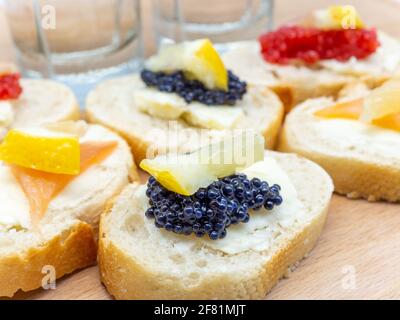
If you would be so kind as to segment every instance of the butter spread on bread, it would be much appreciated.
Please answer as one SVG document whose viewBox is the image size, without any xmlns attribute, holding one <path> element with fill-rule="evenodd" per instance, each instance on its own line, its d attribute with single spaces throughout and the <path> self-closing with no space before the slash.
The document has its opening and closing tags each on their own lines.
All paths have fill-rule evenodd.
<svg viewBox="0 0 400 320">
<path fill-rule="evenodd" d="M 11 102 L 7 101 L 0 101 L 0 126 L 5 127 L 7 127 L 11 125 L 14 120 L 14 113 L 13 108 Z"/>
</svg>

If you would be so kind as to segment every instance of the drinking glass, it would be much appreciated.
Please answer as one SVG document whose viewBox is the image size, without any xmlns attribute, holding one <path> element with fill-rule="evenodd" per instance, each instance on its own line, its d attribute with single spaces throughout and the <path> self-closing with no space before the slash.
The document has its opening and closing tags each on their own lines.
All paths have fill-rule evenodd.
<svg viewBox="0 0 400 320">
<path fill-rule="evenodd" d="M 154 20 L 158 45 L 165 42 L 191 40 L 199 38 L 208 38 L 215 43 L 217 49 L 223 50 L 226 42 L 256 39 L 261 33 L 271 29 L 273 21 L 273 0 L 204 0 L 200 1 L 196 0 L 153 0 Z"/>
<path fill-rule="evenodd" d="M 94 84 L 106 78 L 127 73 L 137 68 L 141 58 L 140 19 L 140 0 L 6 0 L 6 11 L 20 66 L 24 76 L 33 78 L 44 77 L 59 80 L 73 87 L 81 101 L 86 93 Z"/>
</svg>

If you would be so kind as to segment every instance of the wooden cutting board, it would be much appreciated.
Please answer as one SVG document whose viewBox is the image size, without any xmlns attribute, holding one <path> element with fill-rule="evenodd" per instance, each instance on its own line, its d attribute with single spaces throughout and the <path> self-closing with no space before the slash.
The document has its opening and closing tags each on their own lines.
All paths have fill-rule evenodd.
<svg viewBox="0 0 400 320">
<path fill-rule="evenodd" d="M 317 245 L 307 258 L 303 260 L 287 279 L 283 279 L 266 298 L 273 299 L 400 299 L 400 205 L 381 203 L 369 203 L 363 200 L 350 200 L 336 194 L 332 200 L 326 226 Z M 55 290 L 39 290 L 29 293 L 18 293 L 14 299 L 112 299 L 100 282 L 98 268 L 95 266 L 81 271 L 76 272 L 57 281 L 57 286 Z"/>
<path fill-rule="evenodd" d="M 400 298 L 400 217 L 400 205 L 381 203 L 371 203 L 361 200 L 349 200 L 337 195 L 333 197 L 326 226 L 316 247 L 310 254 L 287 279 L 283 279 L 266 298 L 271 299 L 353 299 L 381 299 Z M 39 290 L 28 293 L 18 293 L 14 299 L 111 299 L 99 280 L 98 267 L 94 266 L 74 273 L 57 281 L 56 290 Z M 371 0 L 355 0 L 346 2 L 357 5 L 363 16 L 370 18 L 369 23 L 400 37 L 398 17 L 400 10 L 400 5 L 394 0 L 375 1 Z M 308 12 L 311 8 L 322 7 L 336 2 L 327 0 L 302 0 L 296 1 L 276 0 L 276 22 L 287 21 Z M 143 9 L 145 17 L 146 46 L 147 52 L 153 51 L 150 14 L 149 1 L 142 1 L 145 5 Z M 2 33 L 0 37 L 0 60 L 13 60 L 13 53 L 6 34 Z M 0 7 L 0 30 L 5 30 L 4 22 Z"/>
</svg>

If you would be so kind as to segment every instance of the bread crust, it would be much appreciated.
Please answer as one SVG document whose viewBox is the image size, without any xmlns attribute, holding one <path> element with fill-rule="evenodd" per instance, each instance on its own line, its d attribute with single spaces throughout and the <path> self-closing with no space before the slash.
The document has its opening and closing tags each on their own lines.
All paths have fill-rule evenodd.
<svg viewBox="0 0 400 320">
<path fill-rule="evenodd" d="M 96 262 L 97 245 L 95 239 L 95 235 L 92 227 L 88 224 L 77 220 L 76 222 L 52 238 L 44 240 L 40 246 L 30 246 L 25 249 L 6 256 L 0 256 L 0 296 L 6 296 L 11 297 L 20 289 L 24 291 L 29 291 L 42 287 L 42 280 L 47 273 L 42 273 L 43 267 L 48 266 L 54 267 L 57 279 L 76 270 L 92 265 Z"/>
<path fill-rule="evenodd" d="M 305 229 L 293 239 L 287 247 L 283 248 L 266 263 L 260 273 L 259 277 L 247 283 L 241 292 L 237 292 L 237 284 L 226 282 L 231 280 L 224 277 L 215 277 L 211 280 L 188 291 L 177 283 L 164 285 L 157 282 L 157 276 L 151 273 L 142 266 L 139 261 L 131 259 L 112 242 L 107 239 L 102 238 L 99 243 L 99 263 L 102 281 L 111 295 L 120 300 L 144 299 L 155 300 L 171 299 L 178 300 L 183 299 L 200 300 L 213 299 L 246 299 L 263 299 L 268 292 L 277 284 L 280 279 L 286 275 L 289 269 L 309 253 L 315 245 L 323 228 L 328 210 L 328 204 L 323 212 Z M 120 290 L 127 287 L 133 290 Z"/>
<path fill-rule="evenodd" d="M 323 195 L 321 210 L 307 225 L 269 258 L 263 266 L 258 271 L 250 270 L 247 278 L 229 276 L 225 274 L 211 275 L 205 280 L 195 286 L 184 286 L 180 281 L 162 280 L 168 276 L 162 273 L 157 274 L 143 264 L 139 260 L 125 252 L 108 235 L 107 217 L 111 214 L 113 207 L 111 203 L 108 210 L 103 213 L 100 225 L 100 236 L 98 256 L 101 278 L 108 291 L 117 299 L 218 299 L 262 299 L 275 286 L 279 279 L 286 275 L 289 269 L 309 253 L 316 243 L 325 223 L 329 205 L 329 200 Z M 322 183 L 326 188 L 324 192 L 330 192 L 332 187 L 329 176 L 313 163 L 314 167 L 312 173 L 320 175 Z M 297 161 L 298 157 L 292 155 L 286 156 L 288 161 Z M 130 186 L 129 188 L 135 189 L 135 186 Z M 303 159 L 299 161 L 307 161 Z"/>
</svg>

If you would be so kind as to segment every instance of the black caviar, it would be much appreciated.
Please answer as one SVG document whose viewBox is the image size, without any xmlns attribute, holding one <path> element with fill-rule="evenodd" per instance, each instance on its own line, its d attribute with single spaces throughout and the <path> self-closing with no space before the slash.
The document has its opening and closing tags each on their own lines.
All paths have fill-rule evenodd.
<svg viewBox="0 0 400 320">
<path fill-rule="evenodd" d="M 207 89 L 200 81 L 187 79 L 182 71 L 173 72 L 169 74 L 161 72 L 154 72 L 147 70 L 143 70 L 141 73 L 141 77 L 147 86 L 154 87 L 163 92 L 175 93 L 184 98 L 187 103 L 197 101 L 206 105 L 234 105 L 236 101 L 242 99 L 243 95 L 247 92 L 247 86 L 246 82 L 242 81 L 230 71 L 228 71 L 228 91 Z"/>
<path fill-rule="evenodd" d="M 150 177 L 148 181 L 146 194 L 149 199 L 150 207 L 145 214 L 148 218 L 155 218 L 155 226 L 180 234 L 189 235 L 193 233 L 200 238 L 206 234 L 213 240 L 226 237 L 226 228 L 232 224 L 236 224 L 241 222 L 245 223 L 249 221 L 249 209 L 257 210 L 264 207 L 268 210 L 271 210 L 282 203 L 282 198 L 280 194 L 280 186 L 275 184 L 271 186 L 266 182 L 256 178 L 249 180 L 245 174 L 237 174 L 217 180 L 206 188 L 201 188 L 193 196 L 184 196 L 168 190 L 158 183 L 154 177 Z"/>
</svg>

